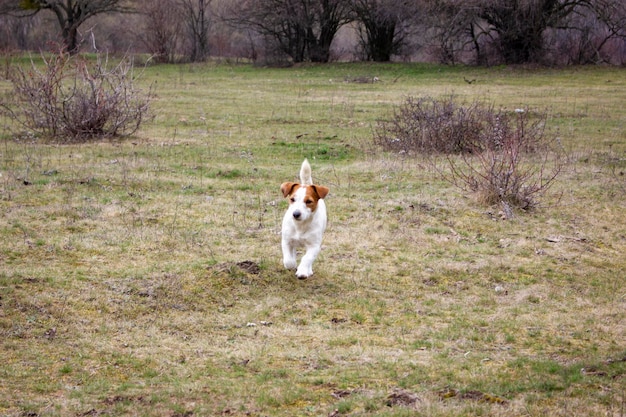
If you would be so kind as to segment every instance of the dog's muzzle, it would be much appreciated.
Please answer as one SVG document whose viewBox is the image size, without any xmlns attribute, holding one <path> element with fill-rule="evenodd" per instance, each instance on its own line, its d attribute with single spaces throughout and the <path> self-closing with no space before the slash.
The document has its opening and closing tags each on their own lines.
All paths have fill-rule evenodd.
<svg viewBox="0 0 626 417">
<path fill-rule="evenodd" d="M 299 210 L 295 210 L 293 213 L 293 215 L 294 219 L 299 220 L 301 216 L 301 212 Z"/>
</svg>

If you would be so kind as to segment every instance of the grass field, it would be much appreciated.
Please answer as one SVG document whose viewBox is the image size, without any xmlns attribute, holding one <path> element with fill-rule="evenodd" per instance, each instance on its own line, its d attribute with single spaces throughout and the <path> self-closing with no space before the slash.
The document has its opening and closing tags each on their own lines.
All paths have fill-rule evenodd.
<svg viewBox="0 0 626 417">
<path fill-rule="evenodd" d="M 619 68 L 524 69 L 448 67 L 417 64 L 338 64 L 275 69 L 223 64 L 148 67 L 140 82 L 146 86 L 155 81 L 154 119 L 132 138 L 85 144 L 34 143 L 6 119 L 0 126 L 0 416 L 552 416 L 626 416 L 626 70 Z M 372 146 L 372 128 L 408 95 L 440 97 L 453 94 L 461 100 L 484 100 L 509 109 L 524 107 L 548 110 L 550 134 L 560 137 L 568 162 L 539 209 L 504 221 L 497 207 L 484 207 L 473 196 L 442 181 L 423 159 L 381 153 Z M 310 160 L 316 182 L 328 186 L 329 224 L 313 278 L 301 282 L 281 266 L 280 223 L 286 206 L 279 189 L 281 182 L 295 179 L 303 157 Z M 10 91 L 10 83 L 0 80 L 0 91 Z"/>
</svg>

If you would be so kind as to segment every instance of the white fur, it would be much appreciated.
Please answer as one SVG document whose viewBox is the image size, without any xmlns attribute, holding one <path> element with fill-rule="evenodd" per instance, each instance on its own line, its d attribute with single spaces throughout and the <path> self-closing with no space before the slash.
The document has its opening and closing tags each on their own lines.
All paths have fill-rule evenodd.
<svg viewBox="0 0 626 417">
<path fill-rule="evenodd" d="M 293 193 L 289 193 L 290 205 L 284 216 L 282 224 L 282 241 L 283 263 L 286 269 L 295 269 L 297 264 L 296 255 L 297 248 L 304 248 L 305 252 L 296 271 L 296 276 L 301 279 L 309 278 L 313 273 L 312 264 L 320 252 L 323 234 L 327 223 L 327 215 L 324 199 L 320 198 L 314 211 L 309 208 L 305 202 L 306 198 L 307 187 L 312 185 L 311 167 L 305 158 L 301 168 L 300 177 L 301 184 L 296 184 Z"/>
</svg>

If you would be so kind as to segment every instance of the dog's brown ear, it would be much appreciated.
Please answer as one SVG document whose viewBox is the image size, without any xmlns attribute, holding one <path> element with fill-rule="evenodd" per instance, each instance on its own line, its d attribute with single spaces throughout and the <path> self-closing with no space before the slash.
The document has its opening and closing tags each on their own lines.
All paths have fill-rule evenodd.
<svg viewBox="0 0 626 417">
<path fill-rule="evenodd" d="M 319 198 L 323 199 L 324 197 L 328 195 L 329 191 L 329 188 L 324 186 L 317 185 L 313 185 L 314 189 L 315 188 L 317 195 L 318 193 Z"/>
<path fill-rule="evenodd" d="M 286 197 L 291 194 L 294 187 L 299 186 L 299 184 L 298 183 L 290 182 L 286 182 L 281 185 L 281 193 L 282 191 L 284 197 Z"/>
</svg>

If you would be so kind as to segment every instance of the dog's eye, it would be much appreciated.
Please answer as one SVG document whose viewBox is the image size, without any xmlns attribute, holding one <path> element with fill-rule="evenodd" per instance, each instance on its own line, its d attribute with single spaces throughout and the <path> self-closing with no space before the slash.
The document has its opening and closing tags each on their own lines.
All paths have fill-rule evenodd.
<svg viewBox="0 0 626 417">
<path fill-rule="evenodd" d="M 308 205 L 312 204 L 313 202 L 313 200 L 306 200 L 305 204 L 306 203 Z"/>
<path fill-rule="evenodd" d="M 290 198 L 290 200 L 292 203 L 295 202 L 295 198 L 291 197 L 293 198 Z"/>
</svg>

